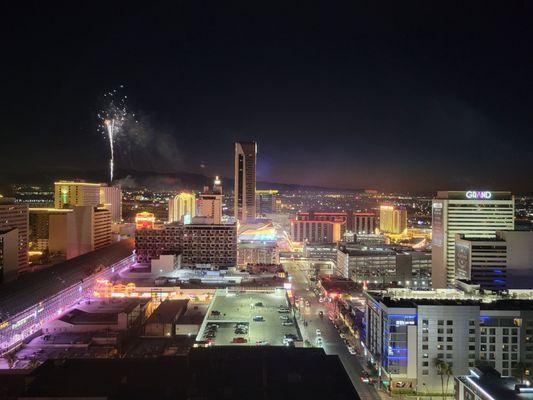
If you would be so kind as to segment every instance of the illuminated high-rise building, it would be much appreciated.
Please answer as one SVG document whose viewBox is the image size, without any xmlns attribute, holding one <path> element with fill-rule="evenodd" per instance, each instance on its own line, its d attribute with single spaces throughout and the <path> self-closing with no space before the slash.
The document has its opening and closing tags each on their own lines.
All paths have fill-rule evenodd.
<svg viewBox="0 0 533 400">
<path fill-rule="evenodd" d="M 299 212 L 291 222 L 291 236 L 294 241 L 312 243 L 331 243 L 340 241 L 346 228 L 347 214 L 343 212 Z"/>
<path fill-rule="evenodd" d="M 113 223 L 118 223 L 122 221 L 122 191 L 120 186 L 112 186 L 102 185 L 100 188 L 100 204 L 104 205 L 104 207 L 108 208 L 111 214 L 111 218 Z"/>
<path fill-rule="evenodd" d="M 50 220 L 53 215 L 63 215 L 73 211 L 68 209 L 44 208 L 29 208 L 29 246 L 30 250 L 44 251 L 44 250 L 49 248 L 50 227 Z"/>
<path fill-rule="evenodd" d="M 17 265 L 19 270 L 28 266 L 28 241 L 29 221 L 28 208 L 27 204 L 17 203 L 11 198 L 0 197 L 0 230 L 5 231 L 16 227 L 18 236 L 17 244 L 18 248 L 18 252 Z"/>
<path fill-rule="evenodd" d="M 100 202 L 100 189 L 101 185 L 96 183 L 90 183 L 79 181 L 61 181 L 55 182 L 54 195 L 54 208 L 58 209 L 76 206 L 97 206 Z"/>
<path fill-rule="evenodd" d="M 380 206 L 380 230 L 382 233 L 401 234 L 405 232 L 407 228 L 407 212 L 405 208 L 387 204 Z"/>
<path fill-rule="evenodd" d="M 234 189 L 234 212 L 236 220 L 243 223 L 250 219 L 255 219 L 256 215 L 256 169 L 257 147 L 256 142 L 235 142 Z"/>
<path fill-rule="evenodd" d="M 256 189 L 256 201 L 257 215 L 271 214 L 278 212 L 277 207 L 277 196 L 280 191 L 271 189 L 262 190 Z"/>
<path fill-rule="evenodd" d="M 204 217 L 212 219 L 214 224 L 221 224 L 222 218 L 222 189 L 221 182 L 217 176 L 214 182 L 212 191 L 210 191 L 208 187 L 204 187 L 204 192 L 200 194 L 197 202 L 198 216 Z"/>
<path fill-rule="evenodd" d="M 196 197 L 194 193 L 185 192 L 181 192 L 174 197 L 168 200 L 168 222 L 182 222 L 186 224 L 189 224 L 194 216 L 196 216 Z"/>
<path fill-rule="evenodd" d="M 455 280 L 455 266 L 456 234 L 464 234 L 464 239 L 471 235 L 480 238 L 491 238 L 495 236 L 497 230 L 514 230 L 514 198 L 510 192 L 500 191 L 439 191 L 432 204 L 432 282 L 434 288 L 444 288 L 453 284 Z"/>
</svg>

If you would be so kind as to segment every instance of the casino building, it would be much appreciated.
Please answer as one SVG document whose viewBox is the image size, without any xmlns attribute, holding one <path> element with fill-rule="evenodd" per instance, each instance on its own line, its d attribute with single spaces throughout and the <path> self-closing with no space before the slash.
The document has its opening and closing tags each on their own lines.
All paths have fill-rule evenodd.
<svg viewBox="0 0 533 400">
<path fill-rule="evenodd" d="M 497 230 L 514 230 L 514 197 L 509 191 L 439 191 L 432 203 L 432 282 L 434 288 L 444 288 L 454 284 L 455 280 L 455 248 L 456 234 L 462 234 L 464 238 L 472 237 L 483 238 L 494 238 Z"/>
</svg>

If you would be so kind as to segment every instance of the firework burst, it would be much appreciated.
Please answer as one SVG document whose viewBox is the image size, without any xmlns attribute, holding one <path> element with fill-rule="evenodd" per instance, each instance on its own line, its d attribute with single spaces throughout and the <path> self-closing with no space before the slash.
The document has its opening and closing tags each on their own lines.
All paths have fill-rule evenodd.
<svg viewBox="0 0 533 400">
<path fill-rule="evenodd" d="M 127 96 L 121 94 L 122 84 L 120 87 L 104 94 L 104 99 L 106 104 L 104 109 L 103 109 L 97 114 L 100 121 L 99 127 L 99 131 L 105 135 L 109 141 L 110 151 L 110 182 L 112 182 L 114 177 L 114 164 L 115 144 L 122 134 L 126 120 L 128 116 L 128 111 L 126 105 Z"/>
</svg>

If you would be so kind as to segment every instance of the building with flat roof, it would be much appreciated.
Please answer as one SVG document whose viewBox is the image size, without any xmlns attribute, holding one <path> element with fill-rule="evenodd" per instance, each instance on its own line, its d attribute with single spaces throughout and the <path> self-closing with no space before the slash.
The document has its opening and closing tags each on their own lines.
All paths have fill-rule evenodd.
<svg viewBox="0 0 533 400">
<path fill-rule="evenodd" d="M 249 142 L 235 142 L 234 177 L 234 211 L 235 219 L 241 223 L 246 223 L 247 220 L 252 220 L 256 218 L 256 170 L 257 148 L 257 143 L 253 141 Z"/>
<path fill-rule="evenodd" d="M 346 227 L 347 214 L 343 212 L 311 212 L 299 212 L 291 221 L 291 239 L 297 242 L 320 243 L 328 243 L 337 242 L 341 240 Z"/>
<path fill-rule="evenodd" d="M 171 398 L 177 400 L 187 400 L 193 397 L 207 399 L 298 399 L 321 400 L 326 398 L 334 400 L 348 399 L 359 400 L 358 395 L 338 356 L 326 354 L 323 349 L 311 348 L 294 349 L 284 347 L 257 346 L 248 348 L 226 347 L 203 349 L 193 349 L 186 355 L 151 358 L 85 359 L 66 359 L 59 363 L 55 360 L 50 360 L 33 372 L 31 378 L 26 380 L 28 387 L 22 391 L 26 397 L 57 398 Z"/>
<path fill-rule="evenodd" d="M 268 214 L 276 213 L 280 211 L 278 205 L 278 195 L 279 191 L 274 189 L 256 189 L 256 197 L 257 215 L 262 216 Z"/>
<path fill-rule="evenodd" d="M 19 271 L 27 267 L 28 265 L 28 244 L 29 216 L 27 204 L 18 203 L 14 200 L 16 199 L 0 197 L 0 229 L 4 230 L 13 228 L 17 228 L 18 237 L 17 241 L 18 251 L 18 256 L 17 267 Z"/>
<path fill-rule="evenodd" d="M 18 228 L 5 228 L 0 230 L 0 285 L 4 280 L 8 280 L 16 277 L 17 275 L 19 263 L 18 260 Z"/>
<path fill-rule="evenodd" d="M 397 234 L 403 234 L 407 229 L 407 210 L 403 207 L 393 205 L 389 204 L 385 204 L 380 206 L 380 221 L 379 223 L 380 231 L 384 233 Z"/>
<path fill-rule="evenodd" d="M 185 266 L 194 266 L 198 264 L 210 264 L 217 267 L 226 267 L 235 266 L 237 261 L 237 239 L 236 226 L 227 224 L 192 224 L 186 225 L 179 223 L 173 223 L 151 229 L 136 230 L 136 253 L 138 262 L 147 264 L 154 258 L 158 258 L 162 254 L 182 254 L 181 264 Z"/>
<path fill-rule="evenodd" d="M 441 379 L 435 366 L 436 360 L 452 365 L 455 376 L 468 374 L 469 369 L 477 365 L 490 365 L 504 376 L 510 376 L 521 362 L 528 371 L 533 365 L 533 290 L 510 290 L 506 296 L 476 292 L 467 292 L 454 289 L 439 289 L 432 291 L 418 291 L 406 289 L 389 289 L 382 292 L 366 292 L 365 319 L 361 336 L 370 361 L 382 369 L 381 379 L 387 382 L 391 390 L 410 389 L 421 394 L 426 390 L 433 393 L 441 391 Z M 448 392 L 454 391 L 450 386 Z"/>
<path fill-rule="evenodd" d="M 347 224 L 347 229 L 352 232 L 356 234 L 371 234 L 375 233 L 376 226 L 375 219 L 375 214 L 372 212 L 358 212 L 352 211 L 348 213 Z"/>
<path fill-rule="evenodd" d="M 74 308 L 69 310 L 58 318 L 47 322 L 43 326 L 43 332 L 52 334 L 70 332 L 68 333 L 92 332 L 108 330 L 111 331 L 128 331 L 133 328 L 140 327 L 147 313 L 147 309 L 150 299 L 109 299 L 101 300 L 93 299 L 89 302 L 82 302 Z"/>
<path fill-rule="evenodd" d="M 492 368 L 479 366 L 480 367 L 470 369 L 469 374 L 460 376 L 455 376 L 455 400 L 529 400 L 533 399 L 533 387 L 523 383 L 518 379 L 514 377 L 502 377 L 500 373 Z"/>
<path fill-rule="evenodd" d="M 146 322 L 143 329 L 143 336 L 160 337 L 167 337 L 174 336 L 176 323 L 179 318 L 187 311 L 188 300 L 165 300 L 155 309 Z"/>
<path fill-rule="evenodd" d="M 431 287 L 431 253 L 419 252 L 391 246 L 361 246 L 340 244 L 337 253 L 336 270 L 338 275 L 351 279 L 356 282 L 361 283 L 365 282 L 371 284 L 385 286 L 394 283 L 402 286 L 426 288 Z"/>
<path fill-rule="evenodd" d="M 456 234 L 455 256 L 456 264 L 456 279 L 461 279 L 491 290 L 518 289 L 527 289 L 533 287 L 533 240 L 533 231 L 497 231 L 494 237 L 480 237 L 462 234 Z"/>
<path fill-rule="evenodd" d="M 110 211 L 112 223 L 120 223 L 122 220 L 122 191 L 120 185 L 116 186 L 109 186 L 102 184 L 100 187 L 100 198 L 99 203 L 105 206 Z"/>
<path fill-rule="evenodd" d="M 194 193 L 186 192 L 181 192 L 168 200 L 168 222 L 181 222 L 187 224 L 191 222 L 192 218 L 196 216 L 196 197 Z"/>
<path fill-rule="evenodd" d="M 223 198 L 221 181 L 217 175 L 212 190 L 205 186 L 203 193 L 199 195 L 197 202 L 198 215 L 202 217 L 212 218 L 214 224 L 222 224 L 222 206 Z"/>
<path fill-rule="evenodd" d="M 434 288 L 443 288 L 454 284 L 455 278 L 455 243 L 456 233 L 487 238 L 494 237 L 497 230 L 514 230 L 514 198 L 510 192 L 504 191 L 439 191 L 432 203 L 432 280 Z"/>
<path fill-rule="evenodd" d="M 74 206 L 97 206 L 100 202 L 100 189 L 101 185 L 98 183 L 90 183 L 82 181 L 59 181 L 54 183 L 54 209 L 68 208 Z"/>
</svg>

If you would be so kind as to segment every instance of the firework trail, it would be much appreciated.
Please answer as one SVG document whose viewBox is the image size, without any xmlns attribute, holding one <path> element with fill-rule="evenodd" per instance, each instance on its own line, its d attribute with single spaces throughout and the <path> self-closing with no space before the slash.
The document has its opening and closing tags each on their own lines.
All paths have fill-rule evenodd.
<svg viewBox="0 0 533 400">
<path fill-rule="evenodd" d="M 128 114 L 126 103 L 127 96 L 125 96 L 120 93 L 120 89 L 123 89 L 122 84 L 119 88 L 106 93 L 104 97 L 107 103 L 105 108 L 98 113 L 98 117 L 101 121 L 99 127 L 102 133 L 106 136 L 109 141 L 110 149 L 110 182 L 112 182 L 114 177 L 114 153 L 115 143 L 122 133 Z"/>
</svg>

